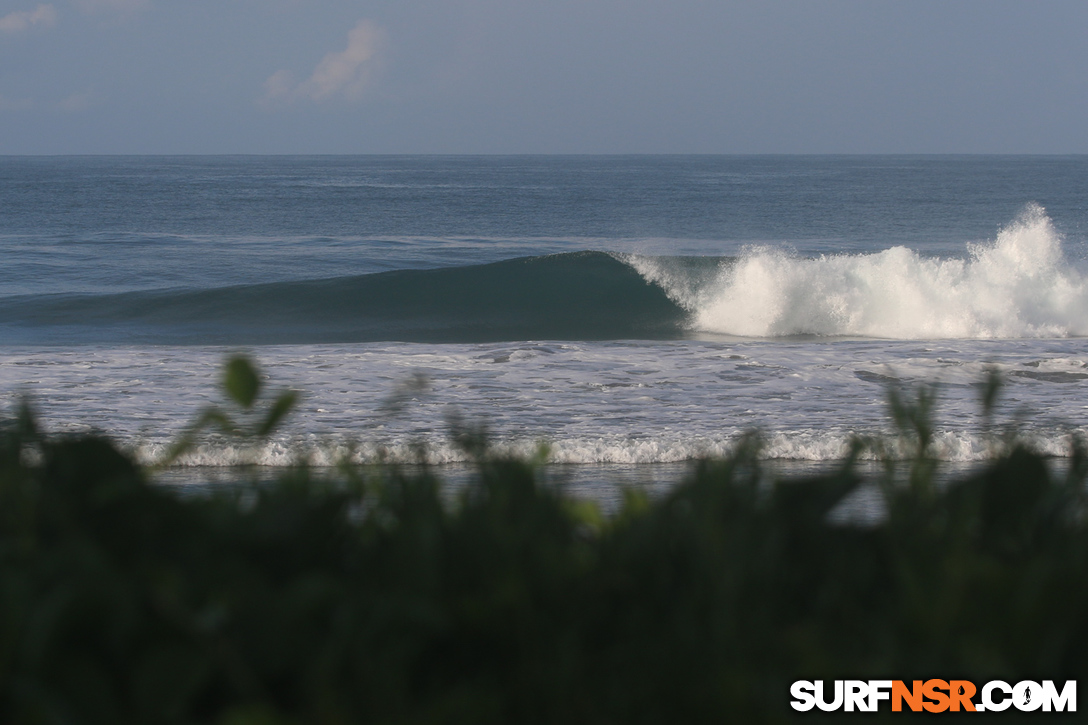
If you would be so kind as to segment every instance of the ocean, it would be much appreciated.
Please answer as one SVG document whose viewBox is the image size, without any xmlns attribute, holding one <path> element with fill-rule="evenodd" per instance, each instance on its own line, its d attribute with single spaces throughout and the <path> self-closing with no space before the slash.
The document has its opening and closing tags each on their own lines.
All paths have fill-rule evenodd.
<svg viewBox="0 0 1088 725">
<path fill-rule="evenodd" d="M 271 389 L 301 390 L 301 404 L 283 428 L 256 450 L 209 436 L 171 470 L 177 478 L 200 481 L 244 460 L 270 467 L 385 460 L 460 465 L 467 457 L 449 438 L 451 420 L 485 425 L 497 449 L 532 456 L 545 444 L 551 465 L 589 486 L 609 478 L 671 476 L 688 460 L 727 453 L 742 434 L 759 430 L 771 465 L 829 465 L 845 455 L 853 438 L 892 431 L 886 403 L 889 388 L 938 387 L 936 453 L 952 463 L 967 464 L 992 456 L 992 426 L 978 403 L 983 379 L 994 368 L 1006 380 L 995 424 L 1014 425 L 1045 454 L 1067 457 L 1073 436 L 1088 434 L 1088 157 L 971 156 L 257 157 L 0 157 L 0 402 L 8 412 L 28 395 L 47 431 L 101 431 L 152 464 L 203 407 L 219 401 L 218 380 L 225 357 L 242 350 L 258 361 Z"/>
</svg>

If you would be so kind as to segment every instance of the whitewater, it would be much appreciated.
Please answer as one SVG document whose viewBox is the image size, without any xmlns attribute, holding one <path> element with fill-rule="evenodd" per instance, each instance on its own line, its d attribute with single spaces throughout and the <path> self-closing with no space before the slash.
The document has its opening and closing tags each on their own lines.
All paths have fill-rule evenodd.
<svg viewBox="0 0 1088 725">
<path fill-rule="evenodd" d="M 1031 202 L 1015 222 L 1002 229 L 993 242 L 967 245 L 965 259 L 926 257 L 902 245 L 870 254 L 826 255 L 806 259 L 779 249 L 757 246 L 736 259 L 721 262 L 713 279 L 700 284 L 668 261 L 633 255 L 623 258 L 690 313 L 690 329 L 746 337 L 778 337 L 796 335 L 847 336 L 900 339 L 995 338 L 1036 338 L 1082 336 L 1088 333 L 1088 286 L 1083 275 L 1064 257 L 1061 238 L 1043 208 Z"/>
<path fill-rule="evenodd" d="M 27 395 L 48 429 L 60 433 L 98 430 L 153 464 L 205 406 L 218 403 L 218 373 L 224 357 L 242 350 L 258 360 L 269 387 L 300 390 L 302 404 L 281 432 L 255 447 L 207 437 L 178 465 L 194 481 L 223 466 L 388 461 L 458 464 L 467 456 L 449 441 L 452 420 L 485 425 L 497 448 L 600 476 L 727 454 L 741 437 L 758 430 L 768 461 L 832 462 L 846 455 L 855 439 L 891 432 L 886 400 L 891 387 L 909 396 L 922 385 L 936 386 L 939 400 L 935 453 L 944 460 L 967 463 L 992 456 L 999 433 L 1015 428 L 1047 455 L 1067 457 L 1074 437 L 1088 434 L 1087 161 L 1078 157 L 260 157 L 102 158 L 0 159 L 0 403 L 9 411 Z M 995 419 L 983 417 L 978 401 L 983 379 L 993 370 L 1006 382 Z"/>
</svg>

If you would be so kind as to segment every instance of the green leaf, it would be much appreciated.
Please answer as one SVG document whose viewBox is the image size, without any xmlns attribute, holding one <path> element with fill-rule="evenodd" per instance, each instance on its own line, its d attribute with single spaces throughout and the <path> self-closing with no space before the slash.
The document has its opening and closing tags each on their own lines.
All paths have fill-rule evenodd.
<svg viewBox="0 0 1088 725">
<path fill-rule="evenodd" d="M 210 408 L 204 412 L 198 421 L 197 430 L 203 430 L 212 425 L 218 427 L 220 431 L 228 435 L 244 435 L 239 425 L 232 420 L 229 415 L 216 408 Z"/>
<path fill-rule="evenodd" d="M 244 408 L 251 408 L 256 399 L 260 388 L 260 380 L 255 366 L 246 356 L 238 355 L 230 359 L 225 367 L 224 388 L 229 397 Z"/>
<path fill-rule="evenodd" d="M 995 408 L 999 393 L 1003 385 L 1003 381 L 999 369 L 992 367 L 986 370 L 986 375 L 982 389 L 982 399 L 983 413 L 987 418 L 991 416 Z"/>
<path fill-rule="evenodd" d="M 272 406 L 263 422 L 257 430 L 257 436 L 265 436 L 272 432 L 295 405 L 298 399 L 298 394 L 294 391 L 286 391 L 279 396 Z"/>
</svg>

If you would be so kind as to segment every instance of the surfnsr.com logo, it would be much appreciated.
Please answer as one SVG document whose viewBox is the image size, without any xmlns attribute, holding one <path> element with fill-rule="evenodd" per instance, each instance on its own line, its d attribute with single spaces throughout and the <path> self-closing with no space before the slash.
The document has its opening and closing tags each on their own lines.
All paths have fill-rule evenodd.
<svg viewBox="0 0 1088 725">
<path fill-rule="evenodd" d="M 1076 681 L 1065 681 L 1060 690 L 1053 680 L 1038 682 L 1027 680 L 1012 684 L 998 680 L 988 682 L 979 689 L 971 680 L 913 680 L 910 685 L 900 680 L 835 680 L 831 688 L 825 688 L 823 681 L 796 681 L 790 686 L 791 704 L 794 710 L 805 712 L 817 708 L 822 711 L 875 712 L 885 703 L 895 712 L 999 712 L 1013 708 L 1020 711 L 1076 712 Z"/>
</svg>

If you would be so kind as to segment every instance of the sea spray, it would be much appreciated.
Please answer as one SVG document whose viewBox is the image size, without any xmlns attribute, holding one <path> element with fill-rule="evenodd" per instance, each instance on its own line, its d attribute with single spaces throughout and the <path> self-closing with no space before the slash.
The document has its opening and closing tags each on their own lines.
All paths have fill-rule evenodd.
<svg viewBox="0 0 1088 725">
<path fill-rule="evenodd" d="M 852 336 L 901 339 L 975 338 L 1036 338 L 1080 336 L 1088 333 L 1088 285 L 1083 274 L 1069 264 L 1062 253 L 1062 240 L 1042 207 L 1033 203 L 991 243 L 969 245 L 967 259 L 927 257 L 900 245 L 876 253 L 802 258 L 771 247 L 755 247 L 736 260 L 722 260 L 713 279 L 698 285 L 672 262 L 630 255 L 624 258 L 648 280 L 664 288 L 669 297 L 689 311 L 689 326 L 696 331 L 751 337 L 801 335 Z"/>
</svg>

